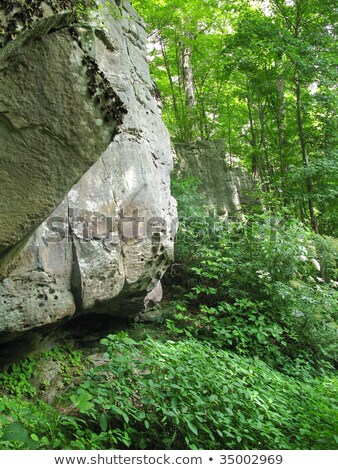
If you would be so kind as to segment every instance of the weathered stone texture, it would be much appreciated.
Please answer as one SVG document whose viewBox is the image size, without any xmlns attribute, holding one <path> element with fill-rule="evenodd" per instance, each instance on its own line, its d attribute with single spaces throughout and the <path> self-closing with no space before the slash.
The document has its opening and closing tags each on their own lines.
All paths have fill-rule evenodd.
<svg viewBox="0 0 338 470">
<path fill-rule="evenodd" d="M 212 141 L 199 141 L 192 143 L 179 143 L 174 146 L 177 154 L 177 169 L 181 177 L 193 177 L 201 181 L 201 186 L 207 197 L 211 205 L 215 207 L 219 215 L 224 215 L 238 211 L 244 206 L 253 202 L 252 194 L 252 181 L 249 175 L 242 166 L 236 165 L 227 158 L 225 151 L 225 143 L 223 139 Z"/>
<path fill-rule="evenodd" d="M 97 0 L 102 8 L 92 13 L 86 21 L 73 26 L 80 39 L 80 45 L 65 28 L 29 42 L 19 50 L 14 52 L 6 67 L 0 66 L 0 76 L 9 70 L 26 72 L 26 84 L 14 79 L 12 95 L 0 94 L 0 132 L 4 133 L 0 144 L 1 216 L 6 222 L 0 237 L 0 246 L 11 246 L 21 238 L 20 243 L 0 258 L 3 276 L 0 285 L 0 332 L 13 336 L 36 327 L 55 322 L 79 313 L 110 313 L 116 315 L 128 315 L 142 308 L 145 295 L 157 284 L 172 256 L 176 214 L 176 204 L 170 194 L 170 173 L 172 169 L 172 156 L 168 132 L 162 122 L 156 101 L 152 95 L 152 85 L 146 59 L 146 35 L 143 24 L 127 1 L 113 16 L 107 2 Z M 86 70 L 81 61 L 84 55 L 93 59 L 127 110 L 119 127 L 119 133 L 111 139 L 114 122 L 103 123 L 100 105 L 94 102 L 86 89 Z M 29 231 L 47 213 L 51 214 L 30 236 Z M 80 176 L 82 177 L 65 198 L 65 193 Z"/>
<path fill-rule="evenodd" d="M 61 202 L 65 194 L 99 157 L 109 144 L 112 132 L 111 125 L 104 123 L 99 107 L 92 100 L 88 99 L 88 78 L 82 60 L 85 54 L 72 38 L 67 27 L 32 41 L 28 41 L 19 48 L 13 51 L 10 57 L 0 63 L 0 212 L 1 216 L 0 233 L 0 252 L 11 247 L 40 222 Z"/>
</svg>

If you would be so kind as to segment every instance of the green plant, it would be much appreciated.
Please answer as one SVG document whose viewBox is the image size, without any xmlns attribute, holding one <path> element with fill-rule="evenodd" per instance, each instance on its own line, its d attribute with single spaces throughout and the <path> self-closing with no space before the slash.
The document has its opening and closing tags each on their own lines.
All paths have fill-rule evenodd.
<svg viewBox="0 0 338 470">
<path fill-rule="evenodd" d="M 303 382 L 276 372 L 256 358 L 242 358 L 235 354 L 215 349 L 209 344 L 191 340 L 164 343 L 150 339 L 137 343 L 125 334 L 108 335 L 102 342 L 107 346 L 107 363 L 88 372 L 86 380 L 71 398 L 95 438 L 95 445 L 102 448 L 163 449 L 307 449 L 330 448 L 335 445 L 334 429 L 335 423 L 331 412 L 337 404 L 337 380 L 333 377 L 324 377 L 321 381 L 310 378 Z"/>
<path fill-rule="evenodd" d="M 87 19 L 91 11 L 92 11 L 98 8 L 98 3 L 94 0 L 75 0 L 74 4 L 75 3 L 74 7 L 75 11 L 79 18 L 83 19 Z"/>
<path fill-rule="evenodd" d="M 73 347 L 73 344 L 66 346 L 56 346 L 43 352 L 33 354 L 23 360 L 14 363 L 7 367 L 4 371 L 0 372 L 0 390 L 6 393 L 19 398 L 24 396 L 30 398 L 34 397 L 37 393 L 36 387 L 34 385 L 34 379 L 38 379 L 39 369 L 39 361 L 44 360 L 51 361 L 59 364 L 62 381 L 69 383 L 74 375 L 79 377 L 86 366 L 86 362 L 81 351 Z"/>
<path fill-rule="evenodd" d="M 20 362 L 14 363 L 1 373 L 0 371 L 0 390 L 15 396 L 19 398 L 23 396 L 30 397 L 34 397 L 37 392 L 36 388 L 32 384 L 30 380 L 37 376 L 37 370 L 36 368 L 37 362 L 35 357 L 32 356 Z"/>
<path fill-rule="evenodd" d="M 61 447 L 66 439 L 62 433 L 59 426 L 59 413 L 49 405 L 40 400 L 33 402 L 23 398 L 19 398 L 3 396 L 0 399 L 0 449 L 56 449 Z"/>
<path fill-rule="evenodd" d="M 69 390 L 58 404 L 52 406 L 35 398 L 20 398 L 3 395 L 0 399 L 0 449 L 7 449 L 161 449 L 331 449 L 336 445 L 335 429 L 336 421 L 333 411 L 337 406 L 337 378 L 330 374 L 314 379 L 306 356 L 284 366 L 288 375 L 277 372 L 256 357 L 247 358 L 213 347 L 210 343 L 189 339 L 177 341 L 150 338 L 136 342 L 123 332 L 101 340 L 106 349 L 100 366 L 87 370 L 77 390 Z"/>
<path fill-rule="evenodd" d="M 256 355 L 281 369 L 292 360 L 307 356 L 310 365 L 318 369 L 331 367 L 338 361 L 337 294 L 337 251 L 333 240 L 315 235 L 286 212 L 278 214 L 247 215 L 238 220 L 221 221 L 214 217 L 211 224 L 213 230 L 201 231 L 203 214 L 196 218 L 183 218 L 184 223 L 179 229 L 176 245 L 176 257 L 173 271 L 176 276 L 171 279 L 177 299 L 174 304 L 176 312 L 167 322 L 168 329 L 175 338 L 184 335 L 204 340 L 218 347 L 231 349 L 241 354 Z M 197 204 L 196 215 L 201 211 L 200 201 L 195 200 L 191 189 L 195 182 L 175 182 L 179 209 L 184 215 L 194 213 Z M 193 204 L 187 210 L 187 202 Z"/>
<path fill-rule="evenodd" d="M 86 365 L 82 352 L 75 348 L 71 345 L 65 346 L 55 346 L 51 349 L 42 353 L 42 357 L 50 361 L 56 362 L 59 364 L 62 382 L 65 384 L 70 384 L 72 380 L 73 376 L 77 376 L 81 375 Z"/>
</svg>

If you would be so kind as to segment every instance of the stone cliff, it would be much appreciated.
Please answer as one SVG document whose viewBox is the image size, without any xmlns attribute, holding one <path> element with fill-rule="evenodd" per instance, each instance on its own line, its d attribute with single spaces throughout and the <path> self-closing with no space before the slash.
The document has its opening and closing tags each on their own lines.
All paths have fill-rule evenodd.
<svg viewBox="0 0 338 470">
<path fill-rule="evenodd" d="M 254 200 L 252 193 L 252 181 L 249 175 L 243 167 L 232 161 L 226 156 L 225 147 L 225 142 L 221 139 L 213 141 L 199 141 L 191 143 L 179 143 L 175 145 L 177 157 L 176 167 L 180 177 L 193 177 L 197 179 L 201 182 L 201 188 L 206 195 L 210 203 L 216 210 L 218 215 L 222 216 L 239 211 L 249 204 L 253 204 Z"/>
<path fill-rule="evenodd" d="M 145 295 L 157 284 L 171 260 L 176 226 L 176 205 L 170 194 L 170 173 L 173 167 L 169 136 L 160 116 L 146 60 L 146 36 L 143 23 L 128 2 L 85 1 L 79 2 L 68 1 L 8 0 L 0 4 L 0 340 L 5 341 L 34 328 L 54 323 L 81 313 L 107 313 L 115 315 L 128 315 L 142 308 Z"/>
</svg>

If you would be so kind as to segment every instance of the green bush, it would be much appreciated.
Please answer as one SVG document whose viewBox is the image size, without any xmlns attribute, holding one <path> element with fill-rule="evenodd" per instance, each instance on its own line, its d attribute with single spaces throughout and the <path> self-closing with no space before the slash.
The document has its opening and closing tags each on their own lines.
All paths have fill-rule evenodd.
<svg viewBox="0 0 338 470">
<path fill-rule="evenodd" d="M 37 371 L 36 367 L 37 363 L 35 358 L 30 357 L 17 363 L 14 363 L 1 373 L 0 371 L 0 391 L 5 392 L 9 394 L 21 398 L 22 396 L 33 397 L 37 394 L 36 388 L 31 384 L 31 378 L 36 377 Z"/>
<path fill-rule="evenodd" d="M 197 181 L 190 179 L 176 186 L 180 209 L 186 216 L 181 223 L 176 246 L 176 259 L 171 271 L 176 297 L 173 316 L 167 320 L 167 330 L 154 333 L 150 327 L 134 333 L 137 342 L 126 334 L 111 335 L 102 341 L 107 350 L 99 366 L 84 372 L 89 363 L 73 346 L 55 348 L 42 354 L 36 354 L 10 367 L 0 375 L 0 449 L 274 449 L 334 449 L 337 445 L 337 377 L 331 373 L 337 361 L 337 241 L 331 238 L 314 235 L 291 217 L 243 216 L 225 221 L 210 215 L 209 208 L 200 192 L 194 191 Z M 71 389 L 51 405 L 39 400 L 39 387 L 36 375 L 48 361 L 57 362 L 61 390 Z M 146 332 L 154 335 L 156 339 L 144 339 Z M 76 390 L 74 382 L 80 383 Z"/>
<path fill-rule="evenodd" d="M 137 343 L 125 334 L 121 333 L 102 340 L 108 350 L 102 357 L 102 365 L 87 371 L 78 388 L 63 395 L 63 401 L 53 406 L 35 398 L 30 399 L 2 396 L 0 400 L 0 449 L 208 449 L 333 449 L 337 444 L 335 433 L 338 383 L 336 377 L 327 375 L 316 379 L 306 373 L 306 361 L 298 360 L 297 366 L 293 364 L 294 377 L 275 371 L 256 357 L 246 358 L 214 347 L 207 343 L 191 339 L 177 342 L 148 339 Z"/>
<path fill-rule="evenodd" d="M 0 449 L 31 449 L 46 448 L 53 449 L 62 448 L 64 437 L 60 432 L 59 415 L 55 409 L 42 401 L 38 400 L 34 402 L 21 398 L 2 396 L 0 399 Z"/>
<path fill-rule="evenodd" d="M 193 177 L 181 179 L 173 178 L 171 182 L 171 190 L 177 201 L 178 205 L 178 212 L 180 216 L 179 229 L 175 241 L 175 262 L 173 271 L 180 275 L 181 287 L 184 288 L 189 285 L 189 279 L 186 275 L 187 270 L 194 257 L 194 247 L 199 247 L 209 237 L 213 230 L 215 218 L 213 210 L 206 198 L 201 188 L 201 181 Z"/>
<path fill-rule="evenodd" d="M 76 433 L 76 442 L 85 435 L 76 417 L 72 416 L 73 407 L 62 404 L 65 389 L 70 385 L 74 378 L 78 378 L 88 364 L 79 350 L 73 349 L 69 346 L 57 346 L 43 352 L 37 352 L 25 359 L 11 365 L 0 373 L 0 449 L 51 449 L 78 448 L 73 446 L 73 437 Z M 57 406 L 48 404 L 38 398 L 39 394 L 43 390 L 51 385 L 48 381 L 43 380 L 39 383 L 39 374 L 47 367 L 54 362 L 58 364 L 59 374 L 57 384 L 52 385 L 61 391 Z"/>
<path fill-rule="evenodd" d="M 304 359 L 318 369 L 332 367 L 338 362 L 338 349 L 337 308 L 338 302 L 337 281 L 337 245 L 332 238 L 317 236 L 287 214 L 244 216 L 237 220 L 221 221 L 215 218 L 212 224 L 213 230 L 201 231 L 202 221 L 198 218 L 187 218 L 177 237 L 175 266 L 179 265 L 180 269 L 175 268 L 176 277 L 170 280 L 176 284 L 176 313 L 167 323 L 172 334 L 177 337 L 184 335 L 205 340 L 218 347 L 227 348 L 242 354 L 257 355 L 280 369 L 291 371 L 290 360 L 297 364 Z M 185 213 L 186 183 L 175 193 L 179 200 L 179 208 Z M 191 207 L 187 213 L 194 212 Z"/>
<path fill-rule="evenodd" d="M 102 341 L 107 347 L 107 363 L 87 373 L 87 379 L 71 398 L 91 430 L 99 448 L 168 449 L 332 449 L 337 443 L 334 433 L 336 422 L 332 412 L 337 406 L 337 380 L 333 377 L 326 377 L 320 380 L 311 379 L 301 382 L 270 369 L 265 363 L 256 358 L 243 358 L 235 354 L 215 349 L 208 344 L 193 340 L 162 343 L 151 339 L 138 343 L 124 334 L 117 334 Z"/>
</svg>

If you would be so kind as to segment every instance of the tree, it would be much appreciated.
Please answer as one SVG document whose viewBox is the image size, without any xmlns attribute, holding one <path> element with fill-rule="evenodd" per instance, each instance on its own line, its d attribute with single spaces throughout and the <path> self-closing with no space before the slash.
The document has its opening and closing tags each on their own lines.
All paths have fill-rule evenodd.
<svg viewBox="0 0 338 470">
<path fill-rule="evenodd" d="M 333 0 L 210 0 L 182 2 L 178 0 L 138 0 L 134 3 L 147 21 L 149 36 L 153 43 L 150 59 L 151 71 L 161 91 L 164 103 L 164 118 L 174 140 L 185 141 L 200 139 L 224 138 L 226 142 L 229 160 L 233 161 L 236 157 L 251 170 L 254 181 L 263 191 L 263 198 L 269 206 L 282 205 L 293 208 L 295 214 L 316 231 L 333 234 L 338 232 L 336 210 L 338 197 L 337 121 L 335 110 L 337 106 L 336 63 L 336 29 L 337 8 Z"/>
</svg>

